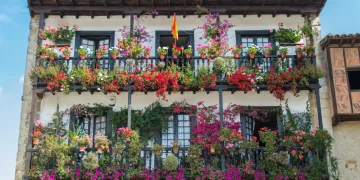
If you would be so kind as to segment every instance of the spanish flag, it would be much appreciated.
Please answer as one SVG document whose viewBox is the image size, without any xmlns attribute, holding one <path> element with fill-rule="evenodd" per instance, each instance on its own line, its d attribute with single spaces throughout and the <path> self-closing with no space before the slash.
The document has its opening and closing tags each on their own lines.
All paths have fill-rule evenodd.
<svg viewBox="0 0 360 180">
<path fill-rule="evenodd" d="M 173 37 L 175 40 L 178 40 L 178 26 L 176 20 L 176 15 L 174 12 L 174 15 L 171 28 Z"/>
</svg>

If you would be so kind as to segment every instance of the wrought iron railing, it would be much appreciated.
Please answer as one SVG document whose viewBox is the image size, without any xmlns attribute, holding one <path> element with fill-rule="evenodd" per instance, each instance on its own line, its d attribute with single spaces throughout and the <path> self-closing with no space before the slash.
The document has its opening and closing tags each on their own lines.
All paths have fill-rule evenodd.
<svg viewBox="0 0 360 180">
<path fill-rule="evenodd" d="M 105 155 L 105 152 L 101 154 L 97 154 L 99 160 L 105 156 L 110 157 L 109 163 L 118 167 L 122 167 L 126 169 L 131 168 L 145 167 L 149 169 L 161 169 L 164 160 L 168 155 L 173 153 L 171 148 L 165 148 L 163 152 L 163 156 L 159 158 L 152 153 L 151 148 L 144 147 L 138 155 L 136 164 L 131 163 L 127 148 L 124 149 L 120 154 L 116 154 L 111 151 Z M 260 147 L 255 150 L 242 150 L 236 149 L 233 153 L 229 152 L 225 153 L 226 168 L 243 168 L 247 162 L 252 161 L 254 170 L 261 169 L 260 165 L 264 158 L 264 148 Z M 40 166 L 44 167 L 48 171 L 57 169 L 56 161 L 56 157 L 47 157 L 44 152 L 38 149 L 28 149 L 27 152 L 30 153 L 30 170 L 31 172 L 31 167 Z M 203 149 L 200 156 L 204 168 L 221 169 L 221 153 L 212 154 L 208 149 Z M 311 150 L 303 154 L 304 158 L 299 162 L 292 161 L 291 150 L 303 150 L 303 147 L 295 147 L 288 149 L 281 147 L 279 151 L 287 152 L 288 158 L 284 164 L 285 165 L 300 167 L 304 167 L 312 163 L 312 157 Z M 85 152 L 81 152 L 76 148 L 71 149 L 71 162 L 65 168 L 74 169 L 81 168 L 83 159 L 88 153 L 96 153 L 96 148 L 87 148 Z M 178 153 L 174 154 L 178 159 L 179 163 L 179 167 L 185 169 L 185 175 L 189 177 L 190 166 L 189 159 L 195 157 L 189 156 L 187 148 L 180 148 Z M 28 178 L 32 177 L 25 177 Z"/>
</svg>

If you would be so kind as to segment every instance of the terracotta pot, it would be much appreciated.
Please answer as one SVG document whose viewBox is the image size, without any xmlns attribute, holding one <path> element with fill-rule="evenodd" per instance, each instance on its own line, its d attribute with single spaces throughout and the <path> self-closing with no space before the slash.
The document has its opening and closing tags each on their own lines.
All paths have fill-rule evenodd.
<svg viewBox="0 0 360 180">
<path fill-rule="evenodd" d="M 174 154 L 177 154 L 179 149 L 177 146 L 175 149 L 175 147 L 172 149 Z"/>
<path fill-rule="evenodd" d="M 266 57 L 264 58 L 269 58 L 270 56 L 270 52 L 265 52 L 264 56 Z"/>
<path fill-rule="evenodd" d="M 100 53 L 96 53 L 96 57 L 97 59 L 101 59 L 102 58 L 102 54 Z"/>
<path fill-rule="evenodd" d="M 100 147 L 98 150 L 97 148 L 97 153 L 100 154 L 102 154 L 103 151 Z"/>
<path fill-rule="evenodd" d="M 165 55 L 163 54 L 161 54 L 160 57 L 161 60 L 164 60 L 165 59 Z"/>
<path fill-rule="evenodd" d="M 175 60 L 176 58 L 177 60 L 178 56 L 177 54 L 173 54 L 172 56 Z"/>
<path fill-rule="evenodd" d="M 206 54 L 205 53 L 201 53 L 201 57 L 202 59 L 206 59 Z"/>
<path fill-rule="evenodd" d="M 234 53 L 234 59 L 238 59 L 240 55 L 239 53 Z"/>
<path fill-rule="evenodd" d="M 66 54 L 65 57 L 66 60 L 69 60 L 70 58 L 70 54 Z"/>
<path fill-rule="evenodd" d="M 284 59 L 286 58 L 286 53 L 285 52 L 281 52 L 281 58 Z"/>
<path fill-rule="evenodd" d="M 54 55 L 50 55 L 49 58 L 49 59 L 53 61 L 55 58 L 55 56 Z"/>
<path fill-rule="evenodd" d="M 39 143 L 39 138 L 34 138 L 32 139 L 33 145 L 38 145 Z"/>
<path fill-rule="evenodd" d="M 301 59 L 302 57 L 302 53 L 296 53 L 298 59 Z"/>
<path fill-rule="evenodd" d="M 79 149 L 80 152 L 84 152 L 86 150 L 86 146 L 80 146 Z"/>
<path fill-rule="evenodd" d="M 130 142 L 130 138 L 129 137 L 125 139 L 127 140 L 125 141 Z"/>
<path fill-rule="evenodd" d="M 42 53 L 40 57 L 43 59 L 46 58 L 46 53 Z"/>
<path fill-rule="evenodd" d="M 255 58 L 255 54 L 253 53 L 251 53 L 250 55 L 249 53 L 250 59 L 254 59 Z"/>
<path fill-rule="evenodd" d="M 145 59 L 149 59 L 150 58 L 150 54 L 146 54 L 144 55 Z"/>
<path fill-rule="evenodd" d="M 117 59 L 117 54 L 112 54 L 112 59 L 115 60 Z"/>
<path fill-rule="evenodd" d="M 215 150 L 212 146 L 210 149 L 210 153 L 213 154 L 215 154 Z"/>
<path fill-rule="evenodd" d="M 80 59 L 83 60 L 85 60 L 86 56 L 87 55 L 80 55 Z"/>
<path fill-rule="evenodd" d="M 185 54 L 185 56 L 188 60 L 189 59 L 191 58 L 191 54 Z"/>
</svg>

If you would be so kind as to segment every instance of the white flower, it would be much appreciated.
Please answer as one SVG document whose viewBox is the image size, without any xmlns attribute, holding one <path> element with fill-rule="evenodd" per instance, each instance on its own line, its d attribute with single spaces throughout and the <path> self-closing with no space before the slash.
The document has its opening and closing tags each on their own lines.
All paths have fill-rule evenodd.
<svg viewBox="0 0 360 180">
<path fill-rule="evenodd" d="M 62 87 L 60 90 L 61 91 L 63 91 Z"/>
<path fill-rule="evenodd" d="M 103 78 L 100 79 L 103 80 Z"/>
<path fill-rule="evenodd" d="M 74 79 L 73 75 L 72 77 L 71 75 L 71 79 Z"/>
<path fill-rule="evenodd" d="M 87 48 L 87 51 L 90 52 L 90 48 Z"/>
<path fill-rule="evenodd" d="M 99 76 L 102 76 L 102 73 L 99 73 Z"/>
<path fill-rule="evenodd" d="M 78 47 L 81 49 L 83 49 L 83 46 Z"/>
<path fill-rule="evenodd" d="M 105 78 L 109 77 L 107 76 L 106 74 Z"/>
<path fill-rule="evenodd" d="M 160 45 L 158 48 L 159 49 L 161 49 Z"/>
<path fill-rule="evenodd" d="M 193 46 L 190 45 L 187 47 L 191 48 Z"/>
<path fill-rule="evenodd" d="M 97 90 L 100 91 L 101 90 L 98 86 Z"/>
<path fill-rule="evenodd" d="M 167 50 L 168 48 L 169 47 L 164 47 L 162 48 Z"/>
</svg>

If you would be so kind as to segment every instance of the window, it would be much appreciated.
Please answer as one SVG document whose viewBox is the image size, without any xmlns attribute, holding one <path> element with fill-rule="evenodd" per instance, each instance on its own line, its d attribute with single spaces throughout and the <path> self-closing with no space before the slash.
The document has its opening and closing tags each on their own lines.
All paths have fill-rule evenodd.
<svg viewBox="0 0 360 180">
<path fill-rule="evenodd" d="M 269 112 L 266 118 L 258 119 L 254 119 L 246 115 L 241 115 L 241 129 L 243 136 L 244 136 L 248 139 L 246 140 L 252 140 L 253 135 L 254 136 L 258 138 L 256 139 L 260 139 L 259 133 L 258 132 L 261 128 L 266 127 L 269 129 L 276 130 L 278 130 L 280 125 L 280 124 L 278 121 L 278 116 L 276 112 Z M 260 141 L 260 146 L 264 146 L 263 145 Z"/>
<path fill-rule="evenodd" d="M 360 77 L 360 70 L 349 70 L 348 73 L 349 82 L 350 90 L 360 90 L 360 82 L 358 78 Z"/>
<path fill-rule="evenodd" d="M 156 31 L 156 49 L 159 47 L 169 47 L 168 54 L 168 56 L 172 56 L 172 49 L 174 42 L 175 44 L 175 40 L 173 37 L 171 33 L 171 31 Z M 194 48 L 194 32 L 192 31 L 179 31 L 179 38 L 176 42 L 176 46 L 178 47 L 182 47 L 186 48 L 190 45 Z"/>
<path fill-rule="evenodd" d="M 250 47 L 253 43 L 254 44 L 260 47 L 263 46 L 267 45 L 269 43 L 273 43 L 273 41 L 270 36 L 270 30 L 261 30 L 259 31 L 236 31 L 237 43 L 237 45 L 243 45 L 244 48 Z M 246 51 L 243 51 L 243 56 L 246 55 Z"/>
</svg>

